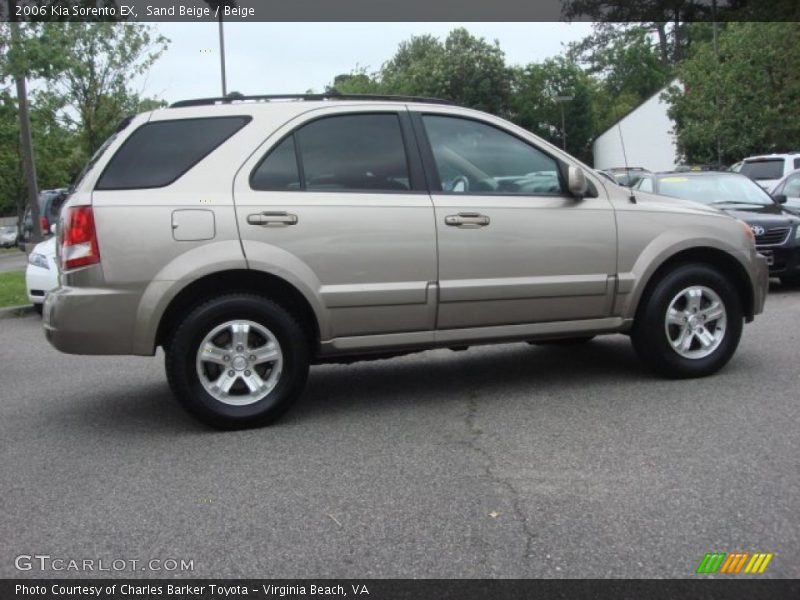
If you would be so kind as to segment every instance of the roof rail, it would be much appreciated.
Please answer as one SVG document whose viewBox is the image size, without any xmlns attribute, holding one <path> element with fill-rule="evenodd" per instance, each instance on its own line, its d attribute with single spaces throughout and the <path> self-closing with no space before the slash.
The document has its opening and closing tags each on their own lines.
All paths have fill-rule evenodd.
<svg viewBox="0 0 800 600">
<path fill-rule="evenodd" d="M 451 101 L 442 99 L 417 96 L 397 95 L 362 94 L 349 94 L 332 91 L 318 94 L 282 94 L 260 95 L 244 95 L 238 92 L 232 92 L 225 96 L 193 99 L 179 101 L 171 104 L 169 108 L 175 108 L 224 104 L 229 104 L 233 102 L 248 101 L 298 100 L 309 101 L 338 100 L 370 100 L 404 102 L 419 102 L 450 105 L 455 104 Z"/>
</svg>

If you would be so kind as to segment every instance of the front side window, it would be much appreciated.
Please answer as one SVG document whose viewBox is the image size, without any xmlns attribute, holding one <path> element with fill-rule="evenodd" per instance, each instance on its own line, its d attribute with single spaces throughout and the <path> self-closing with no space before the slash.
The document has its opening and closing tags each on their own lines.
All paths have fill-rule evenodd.
<svg viewBox="0 0 800 600">
<path fill-rule="evenodd" d="M 652 180 L 648 177 L 644 177 L 639 180 L 637 187 L 638 189 L 645 192 L 653 192 L 653 185 Z"/>
<path fill-rule="evenodd" d="M 96 190 L 138 189 L 164 187 L 175 181 L 245 125 L 250 117 L 231 117 L 201 118 L 148 122 L 136 129 L 124 142 L 104 170 L 97 183 Z"/>
<path fill-rule="evenodd" d="M 793 175 L 788 178 L 781 193 L 785 194 L 788 197 L 797 198 L 795 197 L 800 197 L 800 174 L 796 174 L 798 175 Z"/>
<path fill-rule="evenodd" d="M 310 191 L 407 191 L 411 189 L 408 165 L 399 118 L 395 113 L 341 115 L 319 119 L 302 126 L 267 154 L 251 175 L 250 184 L 254 190 L 289 190 L 304 189 Z"/>
<path fill-rule="evenodd" d="M 451 193 L 478 193 L 532 195 L 561 195 L 563 191 L 556 160 L 512 135 L 492 126 L 465 118 L 425 115 L 423 120 L 434 157 L 442 190 Z"/>
</svg>

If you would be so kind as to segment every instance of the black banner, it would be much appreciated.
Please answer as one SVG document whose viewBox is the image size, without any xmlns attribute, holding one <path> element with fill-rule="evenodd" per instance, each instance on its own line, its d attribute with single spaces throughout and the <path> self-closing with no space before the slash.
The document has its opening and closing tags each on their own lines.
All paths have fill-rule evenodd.
<svg viewBox="0 0 800 600">
<path fill-rule="evenodd" d="M 643 2 L 639 0 L 491 0 L 314 0 L 0 0 L 0 20 L 39 21 L 89 21 L 122 20 L 134 22 L 196 22 L 224 20 L 230 22 L 471 22 L 505 22 L 509 21 L 544 22 L 564 20 L 586 21 L 650 22 L 731 21 L 800 21 L 800 3 L 795 0 L 715 0 L 687 0 L 680 2 Z"/>
<path fill-rule="evenodd" d="M 258 600 L 331 600 L 339 598 L 381 600 L 453 599 L 530 600 L 595 600 L 607 599 L 624 600 L 697 599 L 710 600 L 740 598 L 755 600 L 779 600 L 800 597 L 800 583 L 794 580 L 730 579 L 719 580 L 702 579 L 690 580 L 347 580 L 227 580 L 223 579 L 119 580 L 102 579 L 44 580 L 0 580 L 0 597 L 4 600 L 235 600 L 253 599 Z"/>
</svg>

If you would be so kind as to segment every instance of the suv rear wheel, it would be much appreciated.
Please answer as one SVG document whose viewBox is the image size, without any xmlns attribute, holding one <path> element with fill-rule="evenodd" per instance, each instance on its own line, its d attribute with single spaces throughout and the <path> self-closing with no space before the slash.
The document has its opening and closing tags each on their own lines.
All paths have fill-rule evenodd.
<svg viewBox="0 0 800 600">
<path fill-rule="evenodd" d="M 286 411 L 302 392 L 308 373 L 308 345 L 302 329 L 293 316 L 280 306 L 265 298 L 249 294 L 232 294 L 213 299 L 195 308 L 176 328 L 166 348 L 166 372 L 171 387 L 180 403 L 199 420 L 216 428 L 231 429 L 263 425 L 274 421 Z"/>
<path fill-rule="evenodd" d="M 662 278 L 643 301 L 636 318 L 631 335 L 635 350 L 649 367 L 663 375 L 676 378 L 702 377 L 716 372 L 729 361 L 739 343 L 743 325 L 743 313 L 739 296 L 731 282 L 713 267 L 701 264 L 686 264 L 677 267 Z"/>
</svg>

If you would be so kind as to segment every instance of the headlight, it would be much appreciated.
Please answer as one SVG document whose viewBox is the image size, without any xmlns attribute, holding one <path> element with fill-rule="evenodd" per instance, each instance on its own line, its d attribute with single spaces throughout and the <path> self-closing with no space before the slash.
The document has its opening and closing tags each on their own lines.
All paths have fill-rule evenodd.
<svg viewBox="0 0 800 600">
<path fill-rule="evenodd" d="M 750 225 L 743 221 L 737 219 L 741 226 L 746 236 L 751 242 L 755 247 L 755 236 Z"/>
<path fill-rule="evenodd" d="M 46 256 L 41 254 L 35 253 L 31 253 L 28 257 L 28 263 L 37 267 L 50 270 L 49 268 Z"/>
</svg>

